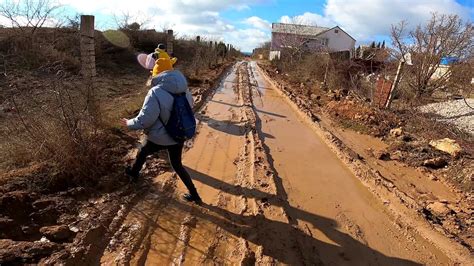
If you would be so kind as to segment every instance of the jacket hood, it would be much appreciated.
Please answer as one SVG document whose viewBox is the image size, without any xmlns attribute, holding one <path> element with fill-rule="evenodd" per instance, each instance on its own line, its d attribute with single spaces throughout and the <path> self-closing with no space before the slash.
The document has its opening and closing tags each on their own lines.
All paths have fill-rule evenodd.
<svg viewBox="0 0 474 266">
<path fill-rule="evenodd" d="M 162 88 L 168 92 L 173 94 L 177 94 L 182 93 L 187 91 L 187 82 L 185 78 L 181 72 L 177 70 L 170 70 L 161 73 L 158 75 L 152 78 L 152 87 L 156 86 L 161 85 L 160 88 Z"/>
</svg>

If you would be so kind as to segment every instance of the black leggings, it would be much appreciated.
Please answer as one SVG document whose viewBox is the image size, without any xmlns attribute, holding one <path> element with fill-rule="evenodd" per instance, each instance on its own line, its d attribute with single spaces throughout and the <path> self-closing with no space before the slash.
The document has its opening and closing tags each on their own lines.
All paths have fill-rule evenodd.
<svg viewBox="0 0 474 266">
<path fill-rule="evenodd" d="M 183 166 L 181 160 L 183 147 L 183 143 L 178 144 L 169 146 L 164 146 L 156 144 L 150 141 L 146 141 L 145 145 L 141 148 L 132 167 L 132 172 L 138 175 L 142 167 L 146 160 L 147 156 L 164 149 L 168 151 L 169 160 L 173 168 L 178 175 L 189 191 L 191 195 L 199 196 L 190 176 L 186 170 Z"/>
</svg>

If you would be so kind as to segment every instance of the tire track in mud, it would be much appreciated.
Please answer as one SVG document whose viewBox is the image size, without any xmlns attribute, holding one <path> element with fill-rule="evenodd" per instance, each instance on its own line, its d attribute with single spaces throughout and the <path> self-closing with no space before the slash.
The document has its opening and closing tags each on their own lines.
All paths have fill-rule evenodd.
<svg viewBox="0 0 474 266">
<path fill-rule="evenodd" d="M 107 265 L 128 264 L 134 255 L 150 248 L 150 234 L 155 228 L 154 222 L 157 220 L 159 214 L 156 210 L 163 208 L 167 205 L 170 198 L 176 186 L 175 180 L 168 174 L 161 184 L 155 184 L 139 203 L 137 203 L 127 216 L 119 229 L 116 231 L 103 254 L 100 263 Z M 158 193 L 164 191 L 168 193 L 160 195 Z M 139 255 L 136 261 L 139 262 L 141 258 Z"/>
<path fill-rule="evenodd" d="M 286 241 L 293 242 L 285 251 L 284 260 L 278 262 L 272 258 L 273 262 L 287 263 L 296 265 L 321 265 L 322 263 L 318 256 L 316 248 L 305 242 L 303 235 L 312 237 L 311 232 L 305 227 L 298 224 L 298 220 L 294 218 L 285 188 L 276 168 L 274 168 L 272 155 L 268 147 L 263 141 L 262 121 L 257 113 L 258 111 L 254 103 L 255 98 L 263 105 L 263 99 L 262 94 L 258 88 L 258 83 L 255 78 L 253 70 L 248 62 L 246 65 L 246 82 L 247 100 L 254 127 L 252 133 L 253 146 L 256 153 L 255 160 L 255 172 L 253 176 L 257 177 L 254 181 L 255 185 L 263 192 L 273 196 L 269 198 L 260 198 L 259 211 L 264 214 L 265 219 L 272 220 L 277 219 L 287 224 L 286 230 L 278 230 L 277 234 L 278 238 L 270 240 L 273 242 L 281 243 Z M 262 234 L 262 238 L 269 237 Z M 311 252 L 307 252 L 309 247 Z"/>
<path fill-rule="evenodd" d="M 219 226 L 213 224 L 214 230 L 213 238 L 206 250 L 200 257 L 199 262 L 203 264 L 210 263 L 224 264 L 227 260 L 236 262 L 244 260 L 247 253 L 246 243 L 239 238 L 234 238 Z M 227 180 L 233 184 L 238 186 L 241 181 L 246 174 L 244 165 L 246 161 L 245 154 L 246 145 L 240 140 L 242 148 L 235 154 L 231 152 L 217 141 L 215 141 L 215 148 L 225 150 L 224 155 L 227 162 L 222 164 L 222 172 L 232 171 L 232 176 Z M 241 214 L 248 211 L 248 203 L 246 198 L 239 196 L 227 194 L 218 189 L 213 205 L 217 208 L 235 213 Z M 242 115 L 240 107 L 242 104 L 238 86 L 234 80 L 228 83 L 232 88 L 234 100 L 223 104 L 236 105 L 238 108 L 227 108 L 226 123 L 236 126 L 245 125 L 246 121 Z M 220 137 L 224 138 L 224 142 L 228 143 L 233 137 L 231 133 L 241 133 L 246 134 L 243 132 L 228 132 Z M 207 171 L 208 172 L 213 168 L 219 168 L 213 159 L 210 159 Z M 197 208 L 191 211 L 195 214 L 198 212 L 206 212 L 206 209 Z M 194 238 L 199 238 L 201 234 L 197 233 L 193 234 Z M 235 65 L 233 71 L 235 74 L 235 70 L 239 65 Z M 229 167 L 229 161 L 235 168 Z M 206 195 L 206 190 L 199 192 Z M 211 128 L 213 123 L 216 123 L 216 121 L 211 121 Z M 234 78 L 238 81 L 238 75 Z M 229 78 L 233 78 L 232 74 Z M 211 117 L 211 120 L 215 119 Z"/>
<path fill-rule="evenodd" d="M 184 161 L 205 203 L 199 206 L 178 200 L 178 192 L 184 190 L 184 186 L 176 180 L 176 175 L 168 173 L 157 177 L 152 191 L 131 212 L 111 243 L 101 262 L 105 264 L 162 265 L 196 265 L 209 264 L 272 265 L 276 264 L 309 265 L 333 264 L 342 265 L 360 264 L 411 265 L 417 262 L 441 264 L 448 261 L 426 243 L 419 240 L 390 217 L 383 206 L 372 199 L 373 195 L 351 176 L 325 144 L 314 144 L 315 133 L 301 132 L 308 142 L 309 148 L 301 140 L 294 143 L 288 140 L 294 132 L 286 132 L 284 126 L 309 130 L 300 126 L 300 118 L 284 108 L 279 110 L 285 115 L 272 112 L 272 105 L 282 104 L 271 88 L 264 88 L 252 63 L 238 62 L 216 92 L 197 116 L 199 120 L 198 134 L 191 149 L 184 154 Z M 321 171 L 306 154 L 308 149 L 319 160 L 335 163 Z M 301 158 L 282 157 L 281 153 L 290 145 L 299 145 L 294 149 Z M 313 176 L 301 179 L 301 175 L 306 173 L 304 167 L 316 170 Z M 322 186 L 330 187 L 333 191 L 327 192 Z M 309 203 L 311 208 L 302 205 Z"/>
</svg>

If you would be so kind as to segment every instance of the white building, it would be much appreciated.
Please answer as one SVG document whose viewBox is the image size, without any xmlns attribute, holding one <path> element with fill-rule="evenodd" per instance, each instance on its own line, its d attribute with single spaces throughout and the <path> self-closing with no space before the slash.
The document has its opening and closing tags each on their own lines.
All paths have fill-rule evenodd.
<svg viewBox="0 0 474 266">
<path fill-rule="evenodd" d="M 284 48 L 299 48 L 303 47 L 314 51 L 337 52 L 348 51 L 352 56 L 356 40 L 342 29 L 338 26 L 330 28 L 292 24 L 278 23 L 272 23 L 272 38 L 270 52 L 270 59 L 279 58 L 281 49 Z"/>
</svg>

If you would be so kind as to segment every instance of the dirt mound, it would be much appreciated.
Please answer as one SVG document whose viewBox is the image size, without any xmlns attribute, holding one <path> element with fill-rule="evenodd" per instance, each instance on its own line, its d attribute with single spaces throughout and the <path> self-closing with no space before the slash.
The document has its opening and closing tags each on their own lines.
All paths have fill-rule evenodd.
<svg viewBox="0 0 474 266">
<path fill-rule="evenodd" d="M 402 122 L 396 115 L 380 110 L 352 100 L 344 100 L 340 101 L 330 101 L 325 107 L 328 113 L 340 120 L 345 126 L 375 136 L 380 137 L 388 135 L 391 129 L 395 128 L 400 126 Z"/>
<path fill-rule="evenodd" d="M 21 265 L 34 263 L 38 261 L 42 258 L 51 254 L 61 248 L 61 245 L 47 241 L 30 242 L 22 241 L 15 241 L 7 239 L 0 239 L 0 262 L 10 265 Z"/>
</svg>

